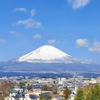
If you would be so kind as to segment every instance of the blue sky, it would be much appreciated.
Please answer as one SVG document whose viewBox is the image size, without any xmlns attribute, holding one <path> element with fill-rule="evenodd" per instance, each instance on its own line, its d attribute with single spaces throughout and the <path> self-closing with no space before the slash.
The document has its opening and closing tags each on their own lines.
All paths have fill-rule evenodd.
<svg viewBox="0 0 100 100">
<path fill-rule="evenodd" d="M 76 58 L 85 59 L 90 59 L 97 62 L 98 64 L 100 61 L 100 4 L 99 6 L 100 2 L 99 0 L 0 0 L 0 62 L 17 58 L 30 52 L 44 45 L 51 45 Z"/>
</svg>

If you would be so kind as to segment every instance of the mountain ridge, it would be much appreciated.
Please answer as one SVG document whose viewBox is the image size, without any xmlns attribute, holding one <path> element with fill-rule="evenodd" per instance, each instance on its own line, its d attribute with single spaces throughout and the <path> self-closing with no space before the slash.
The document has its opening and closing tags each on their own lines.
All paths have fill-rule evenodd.
<svg viewBox="0 0 100 100">
<path fill-rule="evenodd" d="M 67 71 L 72 72 L 70 71 L 77 72 L 100 72 L 100 65 L 97 65 L 91 62 L 94 62 L 91 60 L 85 60 L 74 58 L 71 56 L 52 46 L 44 45 L 46 46 L 43 46 L 27 54 L 16 59 L 7 61 L 5 62 L 1 62 L 0 65 L 0 71 L 4 71 L 5 72 L 9 71 L 14 72 L 12 71 L 16 72 L 21 71 L 29 72 L 27 71 L 31 72 L 29 71 L 42 72 L 40 71 L 45 72 L 43 71 L 48 72 L 69 72 Z M 34 55 L 35 53 L 35 57 Z M 36 57 L 37 55 L 37 59 Z M 40 59 L 41 58 L 43 59 Z M 49 59 L 46 59 L 47 58 Z"/>
</svg>

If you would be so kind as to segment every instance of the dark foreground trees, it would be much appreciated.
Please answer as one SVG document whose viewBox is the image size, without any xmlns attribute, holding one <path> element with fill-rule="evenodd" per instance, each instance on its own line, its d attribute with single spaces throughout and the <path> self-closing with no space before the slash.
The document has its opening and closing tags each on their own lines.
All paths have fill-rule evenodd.
<svg viewBox="0 0 100 100">
<path fill-rule="evenodd" d="M 47 100 L 51 100 L 51 98 L 53 97 L 49 96 L 45 99 Z"/>
<path fill-rule="evenodd" d="M 66 88 L 63 93 L 62 97 L 66 98 L 65 99 L 65 100 L 69 100 L 67 99 L 70 98 L 71 91 L 67 88 Z"/>
<path fill-rule="evenodd" d="M 77 94 L 74 99 L 75 100 L 83 100 L 83 91 L 81 90 L 77 90 Z"/>
<path fill-rule="evenodd" d="M 100 100 L 100 85 L 99 84 L 95 84 L 97 85 L 91 87 L 90 89 L 87 87 L 86 87 L 82 90 L 78 90 L 76 95 L 74 99 L 75 100 Z"/>
<path fill-rule="evenodd" d="M 5 97 L 9 96 L 9 95 L 11 92 L 14 84 L 10 81 L 3 80 L 5 81 L 1 81 L 0 86 L 0 100 L 4 100 L 5 98 Z"/>
<path fill-rule="evenodd" d="M 44 97 L 42 91 L 39 97 L 39 100 L 44 100 Z"/>
</svg>

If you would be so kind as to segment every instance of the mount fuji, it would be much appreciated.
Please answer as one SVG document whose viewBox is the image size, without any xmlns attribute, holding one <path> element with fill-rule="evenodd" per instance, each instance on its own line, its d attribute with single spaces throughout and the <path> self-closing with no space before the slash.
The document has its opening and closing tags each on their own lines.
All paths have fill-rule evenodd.
<svg viewBox="0 0 100 100">
<path fill-rule="evenodd" d="M 62 62 L 68 63 L 72 63 L 71 58 L 72 60 L 72 56 L 69 55 L 54 47 L 49 45 L 45 45 L 37 49 L 36 50 L 29 53 L 17 59 L 16 61 L 20 62 L 24 62 L 27 61 L 25 62 L 36 63 L 64 63 Z"/>
<path fill-rule="evenodd" d="M 0 71 L 9 71 L 14 72 L 12 71 L 17 72 L 19 71 L 24 72 L 44 72 L 48 73 L 47 72 L 51 73 L 54 72 L 52 73 L 58 72 L 62 73 L 67 72 L 91 72 L 89 71 L 94 72 L 99 72 L 100 70 L 100 65 L 93 64 L 93 61 L 91 60 L 84 60 L 75 58 L 54 47 L 50 45 L 45 45 L 27 54 L 16 59 L 7 61 L 5 62 L 1 62 L 0 65 Z"/>
</svg>

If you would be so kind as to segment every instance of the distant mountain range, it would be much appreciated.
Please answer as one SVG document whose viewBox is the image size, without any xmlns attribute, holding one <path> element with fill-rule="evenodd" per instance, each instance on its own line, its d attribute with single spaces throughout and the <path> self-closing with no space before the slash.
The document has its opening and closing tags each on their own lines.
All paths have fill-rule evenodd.
<svg viewBox="0 0 100 100">
<path fill-rule="evenodd" d="M 47 73 L 45 72 L 53 73 L 60 72 L 58 73 L 71 72 L 95 72 L 99 73 L 100 71 L 100 65 L 92 64 L 94 63 L 90 60 L 85 60 L 74 58 L 71 56 L 52 46 L 48 45 L 45 45 L 25 55 L 18 58 L 19 59 L 10 60 L 5 62 L 1 62 L 0 65 L 0 71 L 12 71 L 19 72 L 17 71 L 22 72 L 40 72 Z"/>
</svg>

